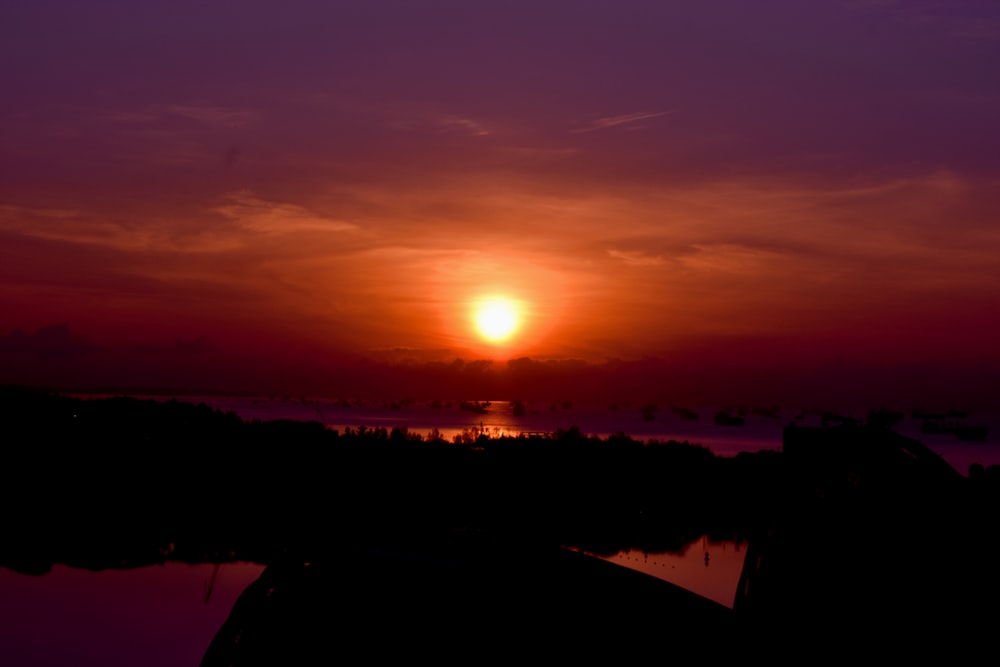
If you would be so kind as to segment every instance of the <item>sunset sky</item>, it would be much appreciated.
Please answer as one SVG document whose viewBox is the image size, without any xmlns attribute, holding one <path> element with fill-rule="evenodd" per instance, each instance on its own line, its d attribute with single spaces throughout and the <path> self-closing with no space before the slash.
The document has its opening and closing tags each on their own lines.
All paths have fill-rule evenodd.
<svg viewBox="0 0 1000 667">
<path fill-rule="evenodd" d="M 37 0 L 7 4 L 0 14 L 0 381 L 342 393 L 381 382 L 387 395 L 423 373 L 522 371 L 557 392 L 560 377 L 576 384 L 585 365 L 595 386 L 618 369 L 644 387 L 737 388 L 779 399 L 839 368 L 841 389 L 928 390 L 928 401 L 995 394 L 1000 370 L 1000 4 L 992 0 L 709 0 L 523 1 L 251 0 Z M 516 328 L 506 340 L 490 341 L 477 330 L 474 304 L 493 296 L 517 305 Z"/>
</svg>

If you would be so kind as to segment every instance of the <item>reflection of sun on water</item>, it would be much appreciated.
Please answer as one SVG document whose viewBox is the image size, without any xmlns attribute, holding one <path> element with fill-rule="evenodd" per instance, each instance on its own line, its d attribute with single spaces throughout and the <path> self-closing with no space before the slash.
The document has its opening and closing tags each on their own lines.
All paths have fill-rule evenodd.
<svg viewBox="0 0 1000 667">
<path fill-rule="evenodd" d="M 473 307 L 473 318 L 476 330 L 482 338 L 492 343 L 502 343 L 509 340 L 517 331 L 520 325 L 521 315 L 521 308 L 519 302 L 500 296 L 493 296 L 477 300 Z"/>
</svg>

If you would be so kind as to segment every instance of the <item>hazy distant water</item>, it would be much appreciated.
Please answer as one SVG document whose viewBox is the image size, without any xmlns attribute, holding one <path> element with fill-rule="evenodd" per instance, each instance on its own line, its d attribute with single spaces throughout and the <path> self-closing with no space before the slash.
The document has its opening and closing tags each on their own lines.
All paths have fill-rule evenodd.
<svg viewBox="0 0 1000 667">
<path fill-rule="evenodd" d="M 234 412 L 245 419 L 317 421 L 342 432 L 348 428 L 406 428 L 409 432 L 424 435 L 436 429 L 448 440 L 467 430 L 481 430 L 492 437 L 509 436 L 532 432 L 551 432 L 577 427 L 583 434 L 603 437 L 621 432 L 637 440 L 675 440 L 704 446 L 717 455 L 729 457 L 738 453 L 781 449 L 783 428 L 794 421 L 801 425 L 821 425 L 820 416 L 794 410 L 778 410 L 774 417 L 750 411 L 744 414 L 744 426 L 721 426 L 713 420 L 720 406 L 696 406 L 691 408 L 699 415 L 697 420 L 682 419 L 667 406 L 660 406 L 651 420 L 645 418 L 640 404 L 600 404 L 525 403 L 525 415 L 515 415 L 513 404 L 504 400 L 480 401 L 489 404 L 485 414 L 460 409 L 459 401 L 437 403 L 421 402 L 402 403 L 319 400 L 304 398 L 272 398 L 229 396 L 176 397 L 180 400 L 205 403 L 221 410 Z M 960 472 L 966 474 L 971 463 L 1000 464 L 1000 415 L 970 415 L 964 421 L 969 424 L 989 426 L 986 442 L 963 442 L 950 435 L 928 435 L 920 432 L 921 421 L 907 415 L 895 430 L 929 446 Z M 846 415 L 864 419 L 865 413 Z"/>
<path fill-rule="evenodd" d="M 54 665 L 81 667 L 173 667 L 198 664 L 242 591 L 262 572 L 264 566 L 251 563 L 197 564 L 170 562 L 163 565 L 96 571 L 58 565 L 46 574 L 36 576 L 22 574 L 0 567 L 0 588 L 6 593 L 0 597 L 0 663 L 16 667 L 38 667 Z"/>
</svg>

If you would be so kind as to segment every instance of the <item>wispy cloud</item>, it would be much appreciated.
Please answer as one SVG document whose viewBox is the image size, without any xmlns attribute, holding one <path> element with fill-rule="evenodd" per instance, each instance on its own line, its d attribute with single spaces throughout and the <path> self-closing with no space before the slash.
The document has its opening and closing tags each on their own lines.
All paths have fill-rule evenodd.
<svg viewBox="0 0 1000 667">
<path fill-rule="evenodd" d="M 642 267 L 663 265 L 666 262 L 662 256 L 654 256 L 634 251 L 625 251 L 613 249 L 608 249 L 608 255 L 615 259 L 619 260 L 630 266 Z"/>
<path fill-rule="evenodd" d="M 99 119 L 115 124 L 130 125 L 138 125 L 154 123 L 158 121 L 162 116 L 159 112 L 148 110 L 146 111 L 125 111 L 102 114 Z"/>
<path fill-rule="evenodd" d="M 678 258 L 681 266 L 698 271 L 705 271 L 717 274 L 722 273 L 738 274 L 745 277 L 756 274 L 769 268 L 782 259 L 782 254 L 731 243 L 705 243 L 692 245 L 692 252 Z"/>
<path fill-rule="evenodd" d="M 255 196 L 250 191 L 244 190 L 226 196 L 226 203 L 211 210 L 235 222 L 245 229 L 264 234 L 278 235 L 305 232 L 341 232 L 356 229 L 356 225 L 317 214 L 304 207 L 293 204 L 268 201 Z"/>
<path fill-rule="evenodd" d="M 0 205 L 0 224 L 9 224 L 13 222 L 27 217 L 48 219 L 63 220 L 73 219 L 79 216 L 80 212 L 76 210 L 29 207 L 14 205 Z"/>
<path fill-rule="evenodd" d="M 995 3 L 988 0 L 966 3 L 954 2 L 923 2 L 895 0 L 845 0 L 844 5 L 847 9 L 865 12 L 891 12 L 900 23 L 930 29 L 952 39 L 993 42 L 1000 39 L 1000 20 L 995 15 Z"/>
<path fill-rule="evenodd" d="M 876 9 L 895 6 L 899 4 L 899 0 L 848 0 L 842 4 L 849 9 L 858 9 L 862 10 L 871 9 Z"/>
<path fill-rule="evenodd" d="M 630 125 L 642 121 L 674 113 L 672 110 L 657 112 L 640 112 L 600 118 L 583 127 L 571 130 L 576 133 L 586 133 L 623 125 Z"/>
<path fill-rule="evenodd" d="M 261 115 L 254 110 L 203 103 L 154 105 L 141 110 L 130 110 L 107 114 L 102 118 L 113 123 L 128 125 L 147 125 L 180 118 L 192 121 L 205 126 L 216 128 L 233 128 L 249 126 L 261 121 Z"/>
<path fill-rule="evenodd" d="M 86 245 L 111 247 L 121 250 L 136 250 L 150 248 L 160 236 L 158 230 L 144 227 L 130 227 L 116 222 L 94 219 L 77 210 L 40 208 L 6 205 L 0 207 L 0 230 L 26 237 Z"/>
<path fill-rule="evenodd" d="M 454 129 L 473 136 L 487 136 L 491 134 L 482 124 L 474 120 L 454 115 L 449 115 L 440 120 L 439 124 L 442 128 L 449 129 Z"/>
<path fill-rule="evenodd" d="M 171 114 L 190 119 L 209 126 L 241 127 L 253 124 L 261 118 L 256 111 L 205 104 L 176 105 L 167 106 L 166 111 Z"/>
</svg>

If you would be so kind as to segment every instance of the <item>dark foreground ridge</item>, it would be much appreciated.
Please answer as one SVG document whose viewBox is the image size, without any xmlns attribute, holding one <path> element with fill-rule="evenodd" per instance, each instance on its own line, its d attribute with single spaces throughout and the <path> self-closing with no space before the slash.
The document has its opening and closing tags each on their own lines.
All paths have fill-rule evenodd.
<svg viewBox="0 0 1000 667">
<path fill-rule="evenodd" d="M 881 426 L 848 424 L 824 429 L 788 428 L 783 450 L 721 458 L 692 443 L 637 442 L 625 436 L 599 440 L 570 429 L 551 438 L 486 438 L 460 443 L 412 438 L 402 430 L 336 433 L 317 423 L 247 422 L 201 405 L 125 398 L 86 400 L 9 387 L 3 391 L 3 503 L 8 517 L 0 564 L 21 572 L 44 573 L 55 563 L 87 568 L 132 567 L 173 560 L 192 562 L 254 561 L 269 566 L 241 598 L 205 656 L 204 667 L 301 663 L 296 656 L 358 650 L 373 658 L 418 656 L 465 662 L 492 655 L 548 652 L 562 658 L 588 658 L 594 650 L 616 649 L 620 658 L 682 651 L 720 658 L 764 650 L 774 657 L 808 640 L 815 650 L 848 650 L 861 639 L 895 655 L 921 653 L 931 641 L 970 649 L 990 642 L 997 618 L 999 470 L 990 467 L 964 478 L 923 445 Z M 743 579 L 731 609 L 647 576 L 576 552 L 613 553 L 627 548 L 658 552 L 678 549 L 703 535 L 745 542 L 749 546 Z"/>
<path fill-rule="evenodd" d="M 785 501 L 776 507 L 770 528 L 750 541 L 734 611 L 757 638 L 779 627 L 803 641 L 827 647 L 879 649 L 887 656 L 926 657 L 929 650 L 943 650 L 952 656 L 967 650 L 971 656 L 993 644 L 1000 613 L 995 603 L 1000 586 L 998 523 L 1000 469 L 992 467 L 966 479 L 923 444 L 882 427 L 847 424 L 825 429 L 785 428 L 783 443 L 785 478 L 781 488 Z"/>
<path fill-rule="evenodd" d="M 562 549 L 545 550 L 529 555 L 505 546 L 466 542 L 408 551 L 371 550 L 346 553 L 314 563 L 275 563 L 243 594 L 205 656 L 202 666 L 306 664 L 308 656 L 325 653 L 331 648 L 375 662 L 422 657 L 437 663 L 466 664 L 499 659 L 592 660 L 596 652 L 638 659 L 654 651 L 710 646 L 713 638 L 731 636 L 735 626 L 732 610 L 671 584 L 589 556 Z"/>
</svg>

